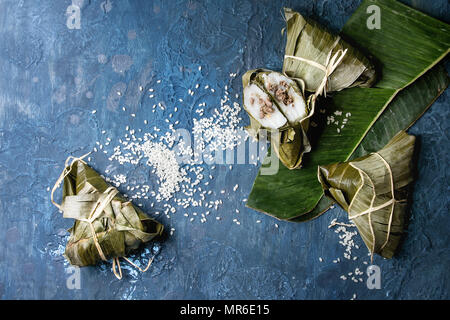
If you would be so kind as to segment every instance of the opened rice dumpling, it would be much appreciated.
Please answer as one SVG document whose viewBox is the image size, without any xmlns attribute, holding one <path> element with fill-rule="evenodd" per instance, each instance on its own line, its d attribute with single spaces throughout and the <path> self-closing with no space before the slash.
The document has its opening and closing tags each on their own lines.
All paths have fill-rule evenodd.
<svg viewBox="0 0 450 320">
<path fill-rule="evenodd" d="M 244 88 L 244 103 L 248 111 L 253 118 L 257 119 L 261 126 L 268 129 L 278 129 L 286 125 L 287 121 L 285 117 L 274 104 L 273 99 L 264 91 L 257 84 L 252 83 Z"/>
<path fill-rule="evenodd" d="M 343 40 L 338 36 L 333 34 L 317 23 L 313 21 L 305 19 L 300 13 L 296 12 L 289 8 L 284 8 L 284 16 L 287 25 L 286 28 L 287 40 L 285 50 L 285 57 L 283 67 L 283 72 L 288 76 L 292 78 L 301 78 L 305 83 L 305 87 L 307 91 L 314 92 L 318 95 L 351 87 L 368 87 L 372 86 L 376 79 L 375 69 L 372 63 L 360 52 Z"/>
<path fill-rule="evenodd" d="M 306 133 L 309 126 L 309 119 L 313 113 L 314 105 L 314 101 L 305 102 L 304 91 L 304 84 L 299 80 L 293 80 L 280 73 L 263 69 L 249 70 L 243 77 L 244 108 L 249 115 L 251 123 L 246 129 L 253 137 L 258 138 L 262 130 L 267 130 L 267 133 L 270 138 L 273 149 L 283 164 L 290 169 L 300 168 L 303 154 L 310 151 L 310 145 Z"/>
<path fill-rule="evenodd" d="M 65 251 L 65 256 L 72 265 L 81 266 L 93 265 L 102 260 L 106 261 L 112 258 L 114 271 L 117 277 L 122 278 L 118 258 L 122 257 L 128 261 L 126 257 L 131 251 L 137 249 L 141 244 L 145 243 L 162 234 L 163 230 L 163 225 L 152 219 L 119 194 L 118 190 L 110 185 L 96 172 L 91 168 L 80 158 L 74 158 L 69 166 L 69 157 L 66 162 L 66 166 L 52 191 L 51 200 L 63 213 L 63 217 L 75 219 L 73 227 L 69 229 L 70 235 Z M 62 205 L 57 204 L 53 199 L 53 193 L 63 181 L 63 190 Z M 119 266 L 120 276 L 116 274 L 115 267 L 116 262 Z"/>
<path fill-rule="evenodd" d="M 412 159 L 414 150 L 415 138 L 401 130 L 382 150 L 348 162 L 332 164 L 318 167 L 318 177 L 324 191 L 325 195 L 336 201 L 347 212 L 349 217 L 355 224 L 362 238 L 372 255 L 376 253 L 386 258 L 391 258 L 397 249 L 404 230 L 409 186 L 413 179 L 413 166 Z"/>
</svg>

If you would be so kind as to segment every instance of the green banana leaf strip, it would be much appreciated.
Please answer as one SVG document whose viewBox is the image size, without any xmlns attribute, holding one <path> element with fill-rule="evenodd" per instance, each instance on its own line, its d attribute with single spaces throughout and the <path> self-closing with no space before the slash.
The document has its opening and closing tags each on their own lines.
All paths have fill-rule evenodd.
<svg viewBox="0 0 450 320">
<path fill-rule="evenodd" d="M 318 177 L 326 195 L 336 201 L 342 208 L 348 212 L 349 217 L 355 224 L 362 238 L 372 255 L 376 253 L 386 258 L 391 258 L 397 250 L 401 238 L 404 232 L 409 185 L 413 180 L 413 166 L 412 159 L 414 151 L 415 137 L 400 131 L 384 148 L 376 152 L 348 162 L 319 166 Z"/>
<path fill-rule="evenodd" d="M 103 178 L 83 161 L 75 160 L 70 168 L 70 172 L 64 179 L 62 209 L 64 218 L 76 219 L 73 227 L 69 229 L 70 234 L 64 255 L 72 265 L 81 266 L 94 265 L 102 259 L 95 244 L 91 228 L 88 222 L 82 220 L 88 218 L 91 213 L 110 186 Z M 162 234 L 163 230 L 163 225 L 152 219 L 118 193 L 106 206 L 104 210 L 93 220 L 92 224 L 101 249 L 107 259 L 127 256 L 131 250 L 135 250 L 142 244 Z"/>
<path fill-rule="evenodd" d="M 246 205 L 280 219 L 295 219 L 295 221 L 306 221 L 316 217 L 325 211 L 333 203 L 325 198 L 316 178 L 317 166 L 349 159 L 363 140 L 367 148 L 373 150 L 371 128 L 375 124 L 374 134 L 385 134 L 384 139 L 390 139 L 397 131 L 391 123 L 396 123 L 396 129 L 406 129 L 419 118 L 448 85 L 448 78 L 445 71 L 441 68 L 430 69 L 446 56 L 449 50 L 450 26 L 391 0 L 368 0 L 363 2 L 343 29 L 347 41 L 352 41 L 361 48 L 371 48 L 378 64 L 382 69 L 382 78 L 375 88 L 357 88 L 347 89 L 335 94 L 330 104 L 325 107 L 325 118 L 317 121 L 318 125 L 315 133 L 317 141 L 312 150 L 304 160 L 303 169 L 296 171 L 287 171 L 281 165 L 277 175 L 263 176 L 259 172 Z M 367 30 L 367 7 L 374 4 L 381 7 L 381 16 L 390 16 L 381 20 L 381 29 Z M 332 125 L 325 126 L 328 117 L 333 115 L 335 111 L 352 114 L 339 134 L 336 133 L 337 127 Z M 397 38 L 410 42 L 411 50 L 404 50 Z M 382 121 L 376 121 L 382 114 L 386 114 Z M 411 72 L 410 64 L 418 64 Z M 414 29 L 416 33 L 406 32 L 406 30 Z M 361 119 L 363 114 L 372 118 Z M 402 24 L 398 24 L 396 19 L 402 19 Z M 420 81 L 414 81 L 424 74 Z M 319 101 L 322 108 L 325 101 Z M 426 28 L 419 27 L 427 24 Z"/>
<path fill-rule="evenodd" d="M 423 115 L 434 102 L 446 89 L 450 83 L 450 79 L 446 71 L 444 61 L 438 65 L 434 67 L 411 85 L 399 93 L 371 128 L 363 140 L 352 154 L 349 159 L 354 159 L 375 151 L 380 149 L 389 142 L 395 133 L 409 128 Z"/>
</svg>

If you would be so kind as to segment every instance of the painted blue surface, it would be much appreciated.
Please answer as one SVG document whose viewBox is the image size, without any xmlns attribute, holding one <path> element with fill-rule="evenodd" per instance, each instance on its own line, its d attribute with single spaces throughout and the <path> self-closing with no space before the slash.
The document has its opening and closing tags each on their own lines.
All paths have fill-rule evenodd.
<svg viewBox="0 0 450 320">
<path fill-rule="evenodd" d="M 338 244 L 338 235 L 327 228 L 333 217 L 346 222 L 345 212 L 336 208 L 312 222 L 301 224 L 281 222 L 245 207 L 242 201 L 249 192 L 258 167 L 251 165 L 236 165 L 232 171 L 223 166 L 205 168 L 217 178 L 209 187 L 216 193 L 223 188 L 227 190 L 218 213 L 223 220 L 191 223 L 179 211 L 176 219 L 159 218 L 168 229 L 176 227 L 175 234 L 159 244 L 155 260 L 148 273 L 140 274 L 124 265 L 124 280 L 118 281 L 110 271 L 110 263 L 81 269 L 81 289 L 67 289 L 68 267 L 62 256 L 70 220 L 64 219 L 50 202 L 48 191 L 62 170 L 67 155 L 80 155 L 92 150 L 96 141 L 104 142 L 103 129 L 114 140 L 123 136 L 125 126 L 145 129 L 142 119 L 149 119 L 151 125 L 164 126 L 164 116 L 150 113 L 153 102 L 138 87 L 155 88 L 158 101 L 164 101 L 168 109 L 173 108 L 178 98 L 187 98 L 187 90 L 197 83 L 217 88 L 218 93 L 192 97 L 191 107 L 204 100 L 210 106 L 218 105 L 224 86 L 229 85 L 231 94 L 242 93 L 240 77 L 248 68 L 263 67 L 279 70 L 282 64 L 283 42 L 280 31 L 284 23 L 280 15 L 282 6 L 289 6 L 317 19 L 334 30 L 339 30 L 361 1 L 356 0 L 334 1 L 103 1 L 73 0 L 81 9 L 81 29 L 68 29 L 66 11 L 71 1 L 0 0 L 0 298 L 5 299 L 177 299 L 258 298 L 281 299 L 350 299 L 355 293 L 358 299 L 448 299 L 450 282 L 449 225 L 449 113 L 450 91 L 446 91 L 410 131 L 421 139 L 419 177 L 415 186 L 409 233 L 399 255 L 390 261 L 375 257 L 374 263 L 380 266 L 382 273 L 382 289 L 369 291 L 364 283 L 345 282 L 338 277 L 359 268 L 365 273 L 364 261 L 368 261 L 367 252 L 360 237 L 354 238 L 361 248 L 352 252 L 359 257 L 355 262 L 342 259 L 344 248 Z M 450 19 L 448 0 L 405 2 L 447 23 Z M 147 168 L 122 168 L 129 179 L 144 182 L 149 178 Z M 105 154 L 95 152 L 89 164 L 103 174 L 109 163 Z M 184 128 L 192 128 L 193 110 L 186 108 L 174 116 Z M 235 208 L 239 208 L 240 227 L 232 222 Z M 148 202 L 142 201 L 145 211 L 153 214 Z M 240 186 L 236 193 L 229 192 L 237 182 Z M 233 81 L 228 77 L 233 71 L 239 74 Z M 331 262 L 341 256 L 341 263 Z"/>
</svg>

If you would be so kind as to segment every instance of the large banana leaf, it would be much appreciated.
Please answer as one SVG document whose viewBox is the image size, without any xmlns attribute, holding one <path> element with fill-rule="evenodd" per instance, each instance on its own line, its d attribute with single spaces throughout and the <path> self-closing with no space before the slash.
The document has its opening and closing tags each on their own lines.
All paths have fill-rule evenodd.
<svg viewBox="0 0 450 320">
<path fill-rule="evenodd" d="M 381 70 L 381 79 L 375 88 L 357 88 L 347 89 L 336 94 L 326 107 L 325 114 L 318 113 L 316 132 L 310 133 L 317 138 L 312 151 L 304 160 L 304 166 L 301 170 L 289 171 L 281 166 L 277 174 L 269 176 L 258 174 L 248 200 L 247 206 L 281 219 L 295 219 L 301 221 L 312 219 L 327 209 L 332 202 L 324 199 L 322 189 L 316 178 L 317 166 L 347 160 L 354 154 L 360 154 L 379 145 L 379 141 L 390 140 L 399 130 L 408 128 L 419 117 L 443 91 L 448 84 L 448 78 L 443 68 L 439 67 L 432 69 L 449 52 L 450 40 L 450 26 L 407 7 L 393 0 L 365 0 L 343 28 L 343 35 L 347 41 L 367 50 L 372 54 Z M 376 5 L 380 8 L 381 20 L 381 29 L 368 30 L 366 23 L 368 17 L 367 8 L 371 5 Z M 344 128 L 333 125 L 325 125 L 327 118 L 337 112 L 345 115 L 351 113 Z"/>
</svg>

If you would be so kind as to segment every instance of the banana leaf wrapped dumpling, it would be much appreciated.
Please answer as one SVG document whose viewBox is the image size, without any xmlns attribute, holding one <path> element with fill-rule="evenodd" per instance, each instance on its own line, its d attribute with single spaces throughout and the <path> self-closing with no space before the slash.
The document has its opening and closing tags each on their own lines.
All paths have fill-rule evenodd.
<svg viewBox="0 0 450 320">
<path fill-rule="evenodd" d="M 75 158 L 69 166 L 66 160 L 66 167 L 52 190 L 52 201 L 63 213 L 63 217 L 75 219 L 73 227 L 68 230 L 70 234 L 64 255 L 72 265 L 81 266 L 95 265 L 98 261 L 113 259 L 114 274 L 119 278 L 115 271 L 115 263 L 119 263 L 117 258 L 122 257 L 129 261 L 126 257 L 131 251 L 137 249 L 141 244 L 145 243 L 162 234 L 163 230 L 163 225 L 148 216 L 119 194 L 118 190 L 110 185 L 95 171 L 79 158 Z M 59 205 L 53 201 L 53 193 L 61 182 L 63 182 L 63 193 L 62 204 Z"/>
<path fill-rule="evenodd" d="M 267 130 L 267 133 L 270 138 L 273 149 L 283 164 L 290 169 L 300 168 L 303 155 L 311 150 L 310 144 L 306 134 L 309 126 L 309 119 L 312 115 L 314 111 L 314 101 L 305 101 L 304 94 L 304 87 L 301 81 L 291 79 L 280 73 L 264 69 L 251 70 L 244 74 L 243 79 L 244 108 L 247 112 L 250 118 L 250 126 L 245 128 L 253 138 L 258 139 L 262 130 Z"/>
<path fill-rule="evenodd" d="M 284 17 L 286 21 L 286 28 L 287 40 L 285 50 L 285 56 L 283 66 L 283 72 L 289 77 L 302 79 L 305 83 L 306 91 L 315 92 L 319 95 L 326 92 L 339 91 L 343 89 L 357 86 L 362 87 L 369 87 L 373 85 L 376 79 L 376 73 L 373 64 L 358 50 L 351 46 L 345 41 L 338 36 L 331 33 L 324 27 L 313 21 L 305 19 L 300 13 L 296 12 L 289 8 L 284 8 Z"/>
<path fill-rule="evenodd" d="M 391 258 L 398 248 L 405 226 L 408 193 L 410 185 L 413 180 L 413 166 L 412 159 L 414 151 L 415 137 L 400 131 L 382 150 L 348 162 L 338 163 L 318 167 L 318 178 L 323 188 L 325 195 L 336 201 L 347 212 L 349 217 L 355 224 L 362 238 L 372 255 L 376 253 L 386 258 Z"/>
</svg>

